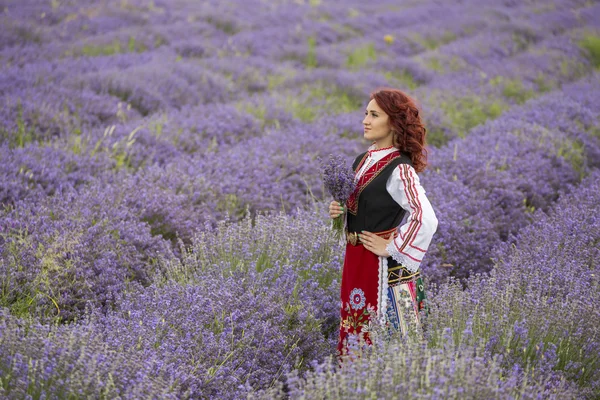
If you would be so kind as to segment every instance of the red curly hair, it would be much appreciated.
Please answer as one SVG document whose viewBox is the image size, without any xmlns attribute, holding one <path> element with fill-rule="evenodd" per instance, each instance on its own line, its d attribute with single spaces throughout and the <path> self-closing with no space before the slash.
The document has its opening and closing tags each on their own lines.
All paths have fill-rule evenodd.
<svg viewBox="0 0 600 400">
<path fill-rule="evenodd" d="M 393 132 L 393 145 L 401 151 L 409 155 L 416 172 L 422 172 L 427 165 L 426 133 L 427 131 L 421 119 L 419 111 L 414 100 L 406 94 L 398 89 L 386 88 L 380 88 L 371 94 L 370 99 L 375 101 L 380 108 L 389 116 L 389 121 L 390 127 Z"/>
</svg>

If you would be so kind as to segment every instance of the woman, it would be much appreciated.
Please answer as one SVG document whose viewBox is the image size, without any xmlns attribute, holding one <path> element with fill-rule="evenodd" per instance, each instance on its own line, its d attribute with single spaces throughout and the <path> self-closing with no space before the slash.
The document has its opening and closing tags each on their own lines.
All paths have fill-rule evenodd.
<svg viewBox="0 0 600 400">
<path fill-rule="evenodd" d="M 400 90 L 385 88 L 372 93 L 363 120 L 365 138 L 373 143 L 366 152 L 358 156 L 353 165 L 357 187 L 346 203 L 347 211 L 347 243 L 341 284 L 341 319 L 338 351 L 342 354 L 346 353 L 348 334 L 354 334 L 370 343 L 368 333 L 376 320 L 391 329 L 400 330 L 404 335 L 409 330 L 419 328 L 419 310 L 424 307 L 424 293 L 419 267 L 438 225 L 435 214 L 417 175 L 426 168 L 425 129 L 414 101 Z M 336 218 L 344 212 L 342 205 L 334 201 L 329 206 L 330 218 Z M 400 226 L 406 216 L 405 223 Z"/>
</svg>

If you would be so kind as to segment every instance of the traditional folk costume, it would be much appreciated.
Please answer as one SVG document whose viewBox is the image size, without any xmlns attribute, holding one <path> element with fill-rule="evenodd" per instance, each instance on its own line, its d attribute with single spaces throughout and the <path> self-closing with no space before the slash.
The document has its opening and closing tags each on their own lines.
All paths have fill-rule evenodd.
<svg viewBox="0 0 600 400">
<path fill-rule="evenodd" d="M 419 326 L 419 310 L 424 308 L 425 295 L 419 268 L 437 226 L 435 214 L 408 156 L 393 147 L 375 150 L 372 145 L 368 151 L 358 156 L 353 165 L 357 187 L 347 202 L 347 242 L 341 285 L 341 318 L 338 351 L 342 354 L 346 352 L 348 334 L 355 334 L 370 343 L 368 332 L 376 321 L 387 326 L 391 330 L 400 330 L 404 335 L 409 330 Z M 380 257 L 365 248 L 360 242 L 357 235 L 362 231 L 368 231 L 386 238 L 396 237 L 386 248 L 391 257 Z M 406 216 L 405 224 L 400 225 Z"/>
</svg>

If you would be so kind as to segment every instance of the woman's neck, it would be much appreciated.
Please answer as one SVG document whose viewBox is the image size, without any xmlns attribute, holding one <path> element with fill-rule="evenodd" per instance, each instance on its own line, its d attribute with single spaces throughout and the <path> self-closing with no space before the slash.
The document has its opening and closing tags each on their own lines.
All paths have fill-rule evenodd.
<svg viewBox="0 0 600 400">
<path fill-rule="evenodd" d="M 393 141 L 392 139 L 388 139 L 386 138 L 385 140 L 375 141 L 373 144 L 374 148 L 372 149 L 377 150 L 393 147 Z"/>
</svg>

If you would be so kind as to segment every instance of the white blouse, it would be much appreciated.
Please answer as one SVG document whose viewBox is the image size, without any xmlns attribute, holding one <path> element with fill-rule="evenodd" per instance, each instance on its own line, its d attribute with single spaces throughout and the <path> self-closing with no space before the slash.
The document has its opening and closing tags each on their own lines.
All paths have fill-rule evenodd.
<svg viewBox="0 0 600 400">
<path fill-rule="evenodd" d="M 405 223 L 398 226 L 398 236 L 385 248 L 392 258 L 412 272 L 416 272 L 419 268 L 422 260 L 427 250 L 438 225 L 438 220 L 421 184 L 418 175 L 412 166 L 405 164 L 399 164 L 389 177 L 386 184 L 386 189 L 393 199 L 406 211 L 408 216 Z M 356 174 L 356 180 L 376 162 L 397 149 L 393 147 L 375 150 L 373 144 L 369 149 L 367 157 L 362 167 Z"/>
</svg>

